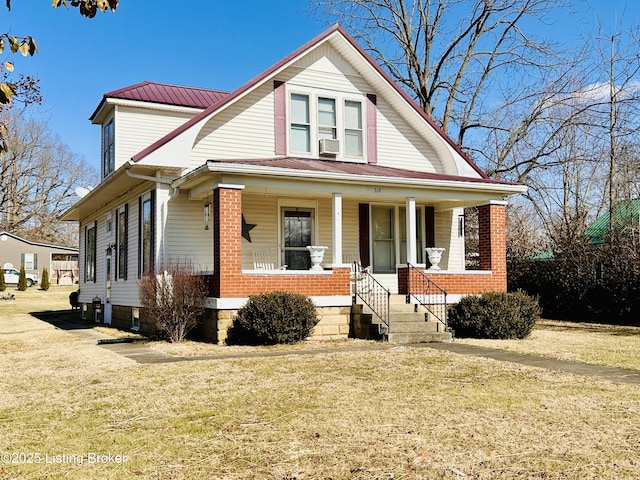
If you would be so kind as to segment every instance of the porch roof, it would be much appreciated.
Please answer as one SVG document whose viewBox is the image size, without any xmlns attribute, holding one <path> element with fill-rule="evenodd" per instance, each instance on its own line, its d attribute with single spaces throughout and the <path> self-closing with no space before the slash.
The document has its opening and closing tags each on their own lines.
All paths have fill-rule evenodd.
<svg viewBox="0 0 640 480">
<path fill-rule="evenodd" d="M 359 186 L 368 190 L 372 183 L 394 187 L 391 191 L 401 195 L 410 191 L 427 190 L 448 191 L 451 198 L 460 200 L 466 194 L 473 192 L 483 198 L 497 199 L 526 191 L 526 186 L 518 183 L 499 181 L 486 178 L 466 177 L 396 168 L 371 164 L 319 159 L 288 157 L 263 159 L 241 159 L 211 160 L 173 182 L 173 188 L 190 189 L 191 199 L 207 194 L 211 187 L 211 182 L 236 183 L 246 184 L 244 179 L 253 178 L 249 183 L 257 184 L 258 178 L 261 185 L 282 189 L 294 185 L 294 189 L 299 189 L 303 179 L 309 187 L 315 182 Z M 217 179 L 212 180 L 211 174 Z M 335 187 L 326 187 L 330 190 Z"/>
<path fill-rule="evenodd" d="M 217 184 L 241 185 L 249 191 L 256 189 L 262 193 L 270 192 L 276 194 L 313 191 L 320 195 L 338 191 L 362 198 L 371 197 L 372 185 L 385 188 L 376 192 L 376 197 L 396 200 L 409 197 L 427 198 L 438 203 L 441 208 L 481 205 L 491 201 L 502 201 L 505 197 L 525 192 L 527 187 L 522 184 L 475 177 L 465 177 L 428 172 L 421 172 L 370 164 L 306 158 L 283 157 L 281 158 L 221 160 L 211 160 L 174 181 L 171 186 L 184 191 L 188 190 L 191 200 L 205 198 Z"/>
<path fill-rule="evenodd" d="M 500 181 L 486 178 L 468 177 L 410 170 L 365 163 L 293 157 L 280 157 L 268 159 L 257 159 L 209 160 L 208 164 L 229 164 L 264 167 L 287 170 L 297 170 L 309 172 L 328 173 L 347 175 L 403 179 L 432 180 L 480 183 L 494 185 L 524 186 L 514 182 Z"/>
</svg>

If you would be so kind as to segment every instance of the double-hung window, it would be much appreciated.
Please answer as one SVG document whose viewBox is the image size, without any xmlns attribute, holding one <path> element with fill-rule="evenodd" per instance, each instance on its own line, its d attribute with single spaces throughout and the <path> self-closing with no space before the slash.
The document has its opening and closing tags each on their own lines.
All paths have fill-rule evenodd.
<svg viewBox="0 0 640 480">
<path fill-rule="evenodd" d="M 362 102 L 351 100 L 345 100 L 344 107 L 344 148 L 345 156 L 350 157 L 363 157 L 363 132 L 362 109 Z"/>
<path fill-rule="evenodd" d="M 322 155 L 319 144 L 323 140 L 337 140 L 339 147 L 335 156 L 342 158 L 363 159 L 365 150 L 364 103 L 364 99 L 352 94 L 348 96 L 337 94 L 328 95 L 309 89 L 301 89 L 301 91 L 291 91 L 289 97 L 289 153 L 316 156 Z"/>
<path fill-rule="evenodd" d="M 112 118 L 110 121 L 103 126 L 102 139 L 102 178 L 106 177 L 115 170 L 115 154 L 114 131 L 114 122 Z"/>
<path fill-rule="evenodd" d="M 311 130 L 309 106 L 309 96 L 301 94 L 292 94 L 291 99 L 290 116 L 291 120 L 290 139 L 290 148 L 292 152 L 308 153 L 311 152 Z"/>
<path fill-rule="evenodd" d="M 318 139 L 337 139 L 336 99 L 331 98 L 318 97 Z"/>
<path fill-rule="evenodd" d="M 139 200 L 139 257 L 139 277 L 153 273 L 155 267 L 154 256 L 154 248 L 155 243 L 154 239 L 155 217 L 154 198 L 155 200 L 154 190 L 142 196 Z"/>
<path fill-rule="evenodd" d="M 85 227 L 85 282 L 96 282 L 96 233 L 97 227 L 95 222 Z"/>
<path fill-rule="evenodd" d="M 117 264 L 116 266 L 117 270 L 116 277 L 119 280 L 127 280 L 128 252 L 128 245 L 127 241 L 128 237 L 128 205 L 125 205 L 117 210 L 116 237 Z"/>
</svg>

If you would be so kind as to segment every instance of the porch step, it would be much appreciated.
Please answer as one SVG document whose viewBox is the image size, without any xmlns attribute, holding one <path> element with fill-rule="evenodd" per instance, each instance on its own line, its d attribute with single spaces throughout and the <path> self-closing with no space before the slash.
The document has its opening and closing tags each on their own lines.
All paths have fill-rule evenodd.
<svg viewBox="0 0 640 480">
<path fill-rule="evenodd" d="M 444 324 L 433 319 L 432 315 L 426 315 L 424 309 L 420 309 L 416 313 L 414 304 L 407 304 L 405 295 L 392 295 L 390 299 L 390 326 L 388 332 L 386 327 L 366 306 L 357 304 L 352 306 L 352 333 L 356 338 L 377 339 L 386 339 L 390 342 L 403 344 L 437 342 L 452 342 L 452 334 L 445 330 Z"/>
</svg>

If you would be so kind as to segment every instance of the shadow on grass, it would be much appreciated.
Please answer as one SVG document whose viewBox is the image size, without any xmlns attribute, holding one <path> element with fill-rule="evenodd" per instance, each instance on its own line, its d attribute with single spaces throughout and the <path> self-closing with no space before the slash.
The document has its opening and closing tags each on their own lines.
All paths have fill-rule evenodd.
<svg viewBox="0 0 640 480">
<path fill-rule="evenodd" d="M 70 309 L 68 310 L 54 310 L 29 312 L 30 315 L 40 320 L 48 323 L 58 328 L 65 330 L 88 329 L 94 328 L 96 324 L 88 320 L 81 319 L 79 311 Z"/>
<path fill-rule="evenodd" d="M 566 321 L 561 324 L 555 323 L 539 322 L 536 326 L 536 328 L 554 331 L 578 331 L 590 333 L 607 334 L 613 336 L 640 336 L 640 327 L 630 326 L 625 326 L 601 324 L 596 324 L 585 322 L 572 322 Z"/>
</svg>

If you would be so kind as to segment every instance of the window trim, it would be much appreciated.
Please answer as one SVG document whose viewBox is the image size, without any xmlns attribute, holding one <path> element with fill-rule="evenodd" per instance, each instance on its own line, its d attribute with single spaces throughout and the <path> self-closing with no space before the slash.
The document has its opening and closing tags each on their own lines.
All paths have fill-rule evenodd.
<svg viewBox="0 0 640 480">
<path fill-rule="evenodd" d="M 277 205 L 278 207 L 278 243 L 280 255 L 278 255 L 280 266 L 286 264 L 285 259 L 284 219 L 285 211 L 299 209 L 302 211 L 309 211 L 311 214 L 311 223 L 312 227 L 311 238 L 311 245 L 318 245 L 319 240 L 318 235 L 319 234 L 318 221 L 319 216 L 318 211 L 318 202 L 314 200 L 292 199 L 278 199 Z"/>
<path fill-rule="evenodd" d="M 96 283 L 97 279 L 96 271 L 97 267 L 97 221 L 95 221 L 85 226 L 85 241 L 84 245 L 85 269 L 84 275 L 85 279 L 85 283 Z M 89 247 L 89 242 L 90 234 L 92 237 L 92 244 L 90 249 Z"/>
<path fill-rule="evenodd" d="M 102 127 L 102 140 L 101 145 L 102 149 L 101 154 L 102 176 L 103 180 L 115 170 L 115 126 L 114 117 L 112 116 Z"/>
<path fill-rule="evenodd" d="M 128 276 L 128 235 L 129 225 L 128 204 L 125 204 L 117 209 L 116 208 L 115 235 L 115 249 L 116 255 L 115 270 L 114 280 L 118 281 L 122 280 L 126 281 Z M 124 223 L 123 228 L 120 224 L 121 216 L 124 216 Z"/>
<path fill-rule="evenodd" d="M 139 220 L 138 243 L 139 258 L 138 259 L 138 279 L 155 271 L 155 227 L 156 219 L 155 196 L 155 190 L 150 190 L 139 197 L 139 210 L 138 214 Z M 150 207 L 149 216 L 150 214 L 149 229 L 149 252 L 146 252 L 144 248 L 144 206 L 146 202 L 149 202 Z M 145 266 L 145 257 L 149 255 L 149 265 Z"/>
<path fill-rule="evenodd" d="M 292 155 L 297 155 L 305 157 L 319 157 L 319 140 L 324 137 L 320 137 L 319 104 L 320 99 L 334 99 L 336 123 L 335 128 L 336 138 L 340 143 L 340 153 L 333 158 L 341 160 L 346 160 L 356 162 L 365 162 L 368 151 L 367 146 L 371 140 L 368 131 L 368 99 L 367 95 L 350 92 L 346 93 L 334 91 L 316 89 L 308 87 L 287 84 L 286 105 L 286 138 L 287 152 Z M 292 126 L 299 124 L 292 121 L 292 99 L 294 95 L 306 96 L 308 98 L 309 133 L 310 151 L 300 151 L 292 149 Z M 346 102 L 360 103 L 360 129 L 361 155 L 347 155 L 345 150 L 346 142 L 346 131 L 351 129 L 346 128 Z"/>
</svg>

